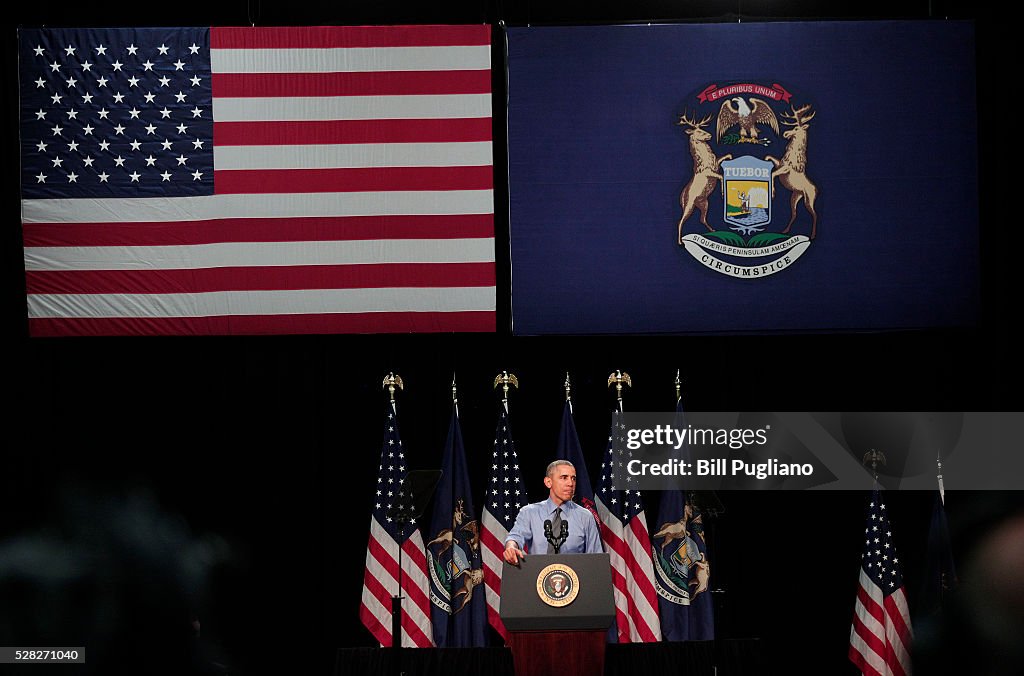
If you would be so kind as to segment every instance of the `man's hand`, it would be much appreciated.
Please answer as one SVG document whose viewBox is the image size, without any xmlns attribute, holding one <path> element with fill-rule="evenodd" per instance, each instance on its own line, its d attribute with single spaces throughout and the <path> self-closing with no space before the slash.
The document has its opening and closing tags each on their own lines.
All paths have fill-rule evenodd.
<svg viewBox="0 0 1024 676">
<path fill-rule="evenodd" d="M 515 541 L 509 541 L 506 545 L 503 556 L 505 561 L 513 565 L 519 565 L 520 560 L 525 559 L 527 555 L 526 553 L 519 549 Z"/>
</svg>

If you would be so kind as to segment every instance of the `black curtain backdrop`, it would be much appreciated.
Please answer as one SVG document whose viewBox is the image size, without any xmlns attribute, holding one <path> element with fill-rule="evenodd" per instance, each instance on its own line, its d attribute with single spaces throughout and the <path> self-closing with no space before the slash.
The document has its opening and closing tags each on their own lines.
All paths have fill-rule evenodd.
<svg viewBox="0 0 1024 676">
<path fill-rule="evenodd" d="M 450 386 L 454 373 L 476 504 L 480 506 L 499 401 L 491 385 L 500 370 L 515 372 L 522 386 L 511 397 L 512 425 L 532 500 L 543 498 L 542 470 L 555 451 L 567 370 L 573 378 L 577 426 L 595 483 L 614 399 L 605 382 L 610 371 L 622 368 L 634 377 L 624 405 L 634 411 L 670 410 L 674 405 L 673 378 L 682 370 L 684 403 L 690 410 L 839 411 L 876 410 L 1021 410 L 1021 366 L 1013 327 L 1022 307 L 1013 270 L 1014 224 L 993 184 L 1013 151 L 999 85 L 1016 73 L 1003 48 L 1013 23 L 973 5 L 944 2 L 868 2 L 839 8 L 812 2 L 454 3 L 290 3 L 267 1 L 139 6 L 56 3 L 18 6 L 4 33 L 4 296 L 9 369 L 4 419 L 8 430 L 0 476 L 0 645 L 89 645 L 89 672 L 106 673 L 118 667 L 151 674 L 183 664 L 227 665 L 232 673 L 332 673 L 339 649 L 374 645 L 357 618 L 373 485 L 380 450 L 385 400 L 380 381 L 389 370 L 401 374 L 407 388 L 399 397 L 401 433 L 412 468 L 439 467 L 451 407 Z M 28 339 L 18 194 L 17 46 L 15 26 L 37 26 L 260 25 L 423 23 L 559 24 L 640 21 L 742 21 L 826 18 L 927 18 L 974 18 L 977 26 L 983 316 L 976 327 L 956 330 L 834 335 L 510 337 L 508 241 L 503 50 L 497 26 L 493 53 L 499 334 L 110 339 Z M 726 511 L 708 525 L 720 638 L 757 638 L 771 673 L 852 673 L 846 654 L 858 569 L 867 485 L 864 492 L 737 492 L 720 494 Z M 920 586 L 933 493 L 894 492 L 888 498 L 912 608 Z M 1019 494 L 951 493 L 946 501 L 959 551 L 966 551 L 990 521 L 1021 504 Z M 648 522 L 656 522 L 658 495 L 646 494 Z M 202 624 L 200 640 L 187 637 L 193 618 Z"/>
</svg>

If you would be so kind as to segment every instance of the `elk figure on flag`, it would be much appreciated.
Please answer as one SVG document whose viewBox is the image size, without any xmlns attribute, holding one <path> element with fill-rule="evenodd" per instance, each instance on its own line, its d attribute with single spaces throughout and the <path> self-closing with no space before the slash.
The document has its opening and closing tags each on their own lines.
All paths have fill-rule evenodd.
<svg viewBox="0 0 1024 676">
<path fill-rule="evenodd" d="M 652 552 L 663 639 L 667 641 L 714 640 L 714 626 L 713 605 L 710 590 L 711 565 L 704 533 L 704 514 L 684 490 L 662 491 L 659 509 L 658 527 L 652 537 Z M 681 380 L 677 371 L 676 382 L 676 428 L 685 428 L 681 395 Z M 689 448 L 685 447 L 683 457 L 689 462 Z"/>
<path fill-rule="evenodd" d="M 483 577 L 479 527 L 472 499 L 458 409 L 456 386 L 453 381 L 453 410 L 442 463 L 442 480 L 437 492 L 429 534 L 432 538 L 426 545 L 430 583 L 430 594 L 434 641 L 437 647 L 483 647 L 486 643 L 487 610 L 482 587 Z"/>
<path fill-rule="evenodd" d="M 433 646 L 424 540 L 414 519 L 402 527 L 392 517 L 394 506 L 405 497 L 401 488 L 407 469 L 407 460 L 400 437 L 395 391 L 403 388 L 401 377 L 390 373 L 383 381 L 390 397 L 384 427 L 384 436 L 372 510 L 361 604 L 359 613 L 361 621 L 383 647 L 392 647 L 392 596 L 402 596 L 402 628 L 399 646 L 409 647 L 428 647 Z M 401 576 L 401 590 L 398 581 Z"/>
<path fill-rule="evenodd" d="M 863 537 L 864 546 L 850 639 L 849 658 L 865 675 L 903 676 L 911 674 L 911 657 L 912 629 L 901 566 L 895 548 L 885 502 L 876 482 L 868 507 L 867 519 Z"/>
<path fill-rule="evenodd" d="M 482 511 L 481 550 L 483 557 L 485 590 L 489 623 L 508 643 L 509 635 L 499 615 L 503 556 L 508 531 L 514 524 L 520 508 L 527 503 L 527 493 L 521 475 L 509 418 L 508 394 L 510 386 L 518 387 L 518 380 L 514 374 L 504 372 L 496 377 L 494 387 L 502 386 L 502 398 L 493 446 L 491 468 Z"/>
<path fill-rule="evenodd" d="M 625 485 L 615 485 L 614 467 L 625 463 L 631 455 L 625 448 L 623 434 L 625 427 L 621 422 L 623 385 L 632 385 L 629 374 L 618 371 L 611 374 L 607 383 L 616 385 L 618 405 L 613 415 L 601 477 L 595 499 L 601 522 L 602 538 L 606 552 L 611 556 L 613 592 L 616 610 L 616 623 L 609 633 L 609 640 L 615 642 L 649 642 L 660 641 L 662 636 L 658 608 L 658 596 L 655 588 L 650 539 L 641 492 L 629 486 L 632 479 L 619 475 L 618 480 Z"/>
</svg>

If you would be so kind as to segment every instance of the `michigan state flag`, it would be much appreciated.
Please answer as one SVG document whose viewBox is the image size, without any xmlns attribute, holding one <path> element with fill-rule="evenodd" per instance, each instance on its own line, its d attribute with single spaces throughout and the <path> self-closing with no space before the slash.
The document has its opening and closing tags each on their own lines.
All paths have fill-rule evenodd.
<svg viewBox="0 0 1024 676">
<path fill-rule="evenodd" d="M 515 334 L 542 334 L 821 331 L 971 326 L 979 317 L 977 104 L 1001 106 L 997 92 L 976 90 L 974 31 L 969 21 L 851 21 L 509 28 L 508 35 L 508 146 L 513 325 Z"/>
<path fill-rule="evenodd" d="M 483 567 L 480 549 L 479 523 L 472 501 L 457 405 L 453 409 L 442 465 L 442 479 L 437 491 L 433 515 L 426 545 L 434 642 L 437 647 L 485 646 L 487 614 L 483 584 Z"/>
<path fill-rule="evenodd" d="M 564 407 L 558 444 L 557 459 L 566 459 L 574 465 L 577 477 L 576 490 L 573 500 L 590 511 L 600 525 L 600 521 L 594 500 L 594 494 L 580 443 L 573 419 L 571 401 L 567 399 Z"/>
<path fill-rule="evenodd" d="M 659 607 L 663 640 L 674 641 L 697 640 L 710 640 L 714 638 L 713 603 L 709 588 L 711 568 L 704 532 L 703 516 L 699 508 L 688 499 L 682 490 L 662 491 L 657 529 L 651 535 L 656 587 L 659 598 Z M 681 398 L 677 403 L 677 426 L 682 424 Z"/>
</svg>

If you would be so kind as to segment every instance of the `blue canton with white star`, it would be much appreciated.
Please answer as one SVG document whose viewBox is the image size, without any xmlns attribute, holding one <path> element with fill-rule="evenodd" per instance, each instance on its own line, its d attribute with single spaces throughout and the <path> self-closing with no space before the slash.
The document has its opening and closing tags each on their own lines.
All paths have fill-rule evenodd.
<svg viewBox="0 0 1024 676">
<path fill-rule="evenodd" d="M 389 514 L 393 507 L 405 497 L 401 485 L 406 475 L 406 462 L 399 431 L 397 409 L 388 404 L 384 430 L 384 437 L 376 485 L 373 515 L 380 525 L 384 527 L 395 541 L 401 543 L 411 535 L 418 527 L 414 518 L 406 525 L 404 529 L 404 538 L 400 537 L 399 525 Z"/>
<path fill-rule="evenodd" d="M 520 470 L 507 412 L 502 410 L 496 429 L 491 469 L 488 486 L 485 492 L 485 504 L 489 511 L 507 531 L 512 527 L 521 507 L 527 503 L 527 495 Z"/>
<path fill-rule="evenodd" d="M 887 595 L 899 590 L 903 585 L 901 568 L 892 538 L 892 533 L 887 514 L 887 510 L 880 491 L 875 490 L 869 506 L 862 559 L 862 567 L 875 584 Z"/>
<path fill-rule="evenodd" d="M 626 466 L 633 454 L 626 449 L 625 426 L 622 422 L 620 413 L 615 410 L 608 440 L 606 454 L 601 466 L 601 477 L 596 495 L 612 513 L 625 525 L 644 509 L 640 490 L 636 488 L 636 480 L 627 473 Z"/>
<path fill-rule="evenodd" d="M 209 30 L 204 28 L 161 28 L 157 29 L 45 29 L 20 31 L 19 60 L 23 198 L 135 197 L 175 197 L 213 194 L 213 128 Z"/>
</svg>

